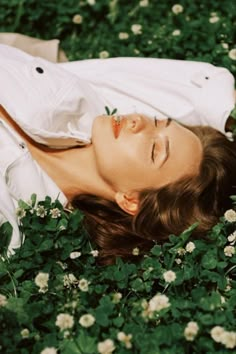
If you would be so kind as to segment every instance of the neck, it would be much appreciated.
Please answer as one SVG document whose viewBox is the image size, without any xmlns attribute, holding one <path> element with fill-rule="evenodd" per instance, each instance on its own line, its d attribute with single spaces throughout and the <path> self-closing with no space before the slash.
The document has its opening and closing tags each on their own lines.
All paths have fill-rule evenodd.
<svg viewBox="0 0 236 354">
<path fill-rule="evenodd" d="M 90 194 L 99 196 L 110 200 L 114 200 L 114 192 L 111 187 L 106 184 L 98 173 L 96 167 L 96 162 L 94 156 L 93 145 L 89 145 L 82 148 L 75 148 L 63 150 L 51 150 L 47 148 L 30 147 L 31 153 L 41 166 L 54 181 L 70 201 L 75 196 L 79 194 Z"/>
<path fill-rule="evenodd" d="M 23 132 L 21 128 L 16 124 L 3 108 L 0 104 L 0 116 L 9 124 L 24 138 L 33 157 L 64 193 L 69 201 L 75 196 L 79 194 L 90 194 L 99 196 L 110 200 L 114 200 L 114 190 L 102 179 L 97 170 L 95 156 L 92 144 L 82 148 L 76 148 L 61 150 L 54 150 L 43 146 L 35 142 Z"/>
</svg>

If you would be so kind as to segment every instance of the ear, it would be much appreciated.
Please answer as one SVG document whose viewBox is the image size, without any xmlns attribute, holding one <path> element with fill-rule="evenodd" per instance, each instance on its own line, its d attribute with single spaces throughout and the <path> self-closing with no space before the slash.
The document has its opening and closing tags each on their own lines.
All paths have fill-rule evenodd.
<svg viewBox="0 0 236 354">
<path fill-rule="evenodd" d="M 130 193 L 117 192 L 115 195 L 115 200 L 119 207 L 127 213 L 131 215 L 135 215 L 137 213 L 139 204 L 138 194 L 134 192 Z"/>
</svg>

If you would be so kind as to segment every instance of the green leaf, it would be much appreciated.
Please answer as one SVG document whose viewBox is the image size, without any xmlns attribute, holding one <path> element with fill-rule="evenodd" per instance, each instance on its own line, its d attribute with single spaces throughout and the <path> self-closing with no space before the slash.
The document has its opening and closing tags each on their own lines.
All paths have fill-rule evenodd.
<svg viewBox="0 0 236 354">
<path fill-rule="evenodd" d="M 83 332 L 81 332 L 76 340 L 80 349 L 83 354 L 94 354 L 96 351 L 96 339 L 92 337 L 90 337 L 87 333 Z"/>
<path fill-rule="evenodd" d="M 105 313 L 103 308 L 98 308 L 97 310 L 96 308 L 95 315 L 96 319 L 96 323 L 102 326 L 102 327 L 106 327 L 108 326 L 110 321 L 109 320 L 108 315 Z"/>
<path fill-rule="evenodd" d="M 135 280 L 131 282 L 131 286 L 133 290 L 139 292 L 144 290 L 145 288 L 143 280 L 140 278 L 139 278 L 135 279 Z"/>
<path fill-rule="evenodd" d="M 111 115 L 112 115 L 116 114 L 117 110 L 117 108 L 114 108 L 111 113 Z"/>
<path fill-rule="evenodd" d="M 162 249 L 160 245 L 155 245 L 151 250 L 150 252 L 152 252 L 150 253 L 158 257 L 159 256 L 161 255 L 162 251 Z"/>
<path fill-rule="evenodd" d="M 200 319 L 201 323 L 208 326 L 209 325 L 215 324 L 214 323 L 214 319 L 212 315 L 208 314 L 202 314 L 200 317 Z"/>
<path fill-rule="evenodd" d="M 208 269 L 215 269 L 217 265 L 218 261 L 218 259 L 216 257 L 215 252 L 208 252 L 203 256 L 202 260 L 201 265 L 202 263 L 203 268 Z"/>
<path fill-rule="evenodd" d="M 20 324 L 22 323 L 26 323 L 29 321 L 29 317 L 24 308 L 25 304 L 24 299 L 11 297 L 8 301 L 7 308 L 16 314 L 18 320 Z"/>
<path fill-rule="evenodd" d="M 33 208 L 36 204 L 37 198 L 37 197 L 35 193 L 31 195 L 31 204 Z"/>
<path fill-rule="evenodd" d="M 9 222 L 4 222 L 0 227 L 0 254 L 4 255 L 7 251 L 7 249 L 9 245 L 11 240 L 13 227 L 12 226 Z"/>
<path fill-rule="evenodd" d="M 106 114 L 110 116 L 110 111 L 108 107 L 106 105 L 105 108 Z"/>
<path fill-rule="evenodd" d="M 113 323 L 116 327 L 120 328 L 124 323 L 124 318 L 121 316 L 118 317 L 114 319 L 113 318 Z"/>
<path fill-rule="evenodd" d="M 19 201 L 18 199 L 18 204 L 19 208 L 24 209 L 30 209 L 31 207 L 29 204 L 24 201 L 20 199 Z"/>
<path fill-rule="evenodd" d="M 62 346 L 61 350 L 62 354 L 83 354 L 81 350 L 79 349 L 77 344 L 76 344 L 74 340 L 65 340 L 62 342 Z"/>
</svg>

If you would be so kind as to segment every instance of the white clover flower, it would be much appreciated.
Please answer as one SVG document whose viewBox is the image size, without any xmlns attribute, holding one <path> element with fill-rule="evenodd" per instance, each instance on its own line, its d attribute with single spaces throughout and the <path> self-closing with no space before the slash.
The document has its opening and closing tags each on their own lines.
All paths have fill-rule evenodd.
<svg viewBox="0 0 236 354">
<path fill-rule="evenodd" d="M 79 302 L 75 300 L 71 302 L 71 307 L 75 309 L 77 307 L 78 303 Z"/>
<path fill-rule="evenodd" d="M 179 36 L 181 33 L 182 32 L 178 29 L 177 29 L 173 31 L 172 34 L 174 36 Z"/>
<path fill-rule="evenodd" d="M 180 258 L 176 258 L 175 261 L 178 265 L 182 263 L 182 260 Z"/>
<path fill-rule="evenodd" d="M 211 23 L 215 23 L 219 21 L 221 19 L 217 16 L 213 16 L 209 18 L 209 22 Z"/>
<path fill-rule="evenodd" d="M 129 38 L 129 34 L 126 32 L 121 32 L 118 34 L 118 38 L 121 40 L 125 40 Z"/>
<path fill-rule="evenodd" d="M 109 56 L 109 52 L 104 50 L 105 51 L 101 51 L 99 54 L 99 58 L 104 59 L 108 58 Z"/>
<path fill-rule="evenodd" d="M 236 231 L 233 232 L 233 233 L 228 236 L 228 241 L 234 244 L 236 240 Z"/>
<path fill-rule="evenodd" d="M 36 341 L 40 341 L 41 339 L 40 334 L 36 333 L 38 334 L 35 334 L 34 338 Z"/>
<path fill-rule="evenodd" d="M 229 44 L 227 43 L 221 43 L 221 45 L 224 49 L 228 49 L 229 48 Z"/>
<path fill-rule="evenodd" d="M 81 256 L 81 252 L 75 251 L 73 252 L 71 252 L 69 256 L 71 259 L 75 259 Z"/>
<path fill-rule="evenodd" d="M 194 252 L 193 251 L 196 247 L 194 243 L 192 242 L 188 242 L 185 248 L 186 250 L 186 252 L 190 253 Z"/>
<path fill-rule="evenodd" d="M 230 257 L 232 257 L 235 253 L 235 247 L 233 246 L 227 246 L 224 248 L 224 252 L 225 256 Z"/>
<path fill-rule="evenodd" d="M 199 330 L 198 324 L 196 322 L 192 321 L 190 321 L 187 325 L 184 331 L 184 335 L 187 341 L 193 341 Z"/>
<path fill-rule="evenodd" d="M 182 5 L 178 4 L 176 4 L 172 6 L 172 12 L 177 15 L 180 13 L 182 13 L 184 9 Z"/>
<path fill-rule="evenodd" d="M 212 328 L 210 332 L 212 338 L 215 342 L 220 343 L 221 341 L 221 337 L 224 332 L 224 328 L 220 326 L 216 326 Z"/>
<path fill-rule="evenodd" d="M 28 338 L 30 333 L 28 329 L 27 328 L 23 328 L 25 329 L 21 330 L 20 335 L 21 333 L 21 337 L 25 339 Z"/>
<path fill-rule="evenodd" d="M 112 295 L 112 302 L 116 304 L 119 303 L 122 297 L 122 294 L 119 292 L 115 293 Z"/>
<path fill-rule="evenodd" d="M 139 5 L 141 7 L 145 7 L 149 6 L 149 0 L 140 0 Z"/>
<path fill-rule="evenodd" d="M 60 261 L 55 262 L 64 270 L 68 268 L 67 264 Z"/>
<path fill-rule="evenodd" d="M 39 291 L 39 292 L 43 293 L 47 292 L 48 288 L 49 273 L 48 275 L 48 273 L 40 272 L 39 272 L 35 278 L 35 284 L 40 288 Z"/>
<path fill-rule="evenodd" d="M 71 333 L 69 333 L 71 332 L 67 330 L 63 332 L 63 338 L 69 338 Z"/>
<path fill-rule="evenodd" d="M 78 285 L 80 290 L 84 292 L 87 292 L 89 288 L 89 283 L 86 279 L 82 278 L 84 279 L 79 280 L 79 284 Z"/>
<path fill-rule="evenodd" d="M 83 21 L 83 17 L 79 14 L 77 14 L 73 16 L 72 21 L 74 24 L 81 24 Z"/>
<path fill-rule="evenodd" d="M 89 253 L 94 257 L 98 257 L 99 253 L 99 251 L 97 250 L 93 250 Z"/>
<path fill-rule="evenodd" d="M 102 342 L 99 342 L 97 346 L 98 352 L 101 354 L 111 354 L 115 349 L 114 341 L 110 339 L 107 339 Z"/>
<path fill-rule="evenodd" d="M 42 351 L 41 350 L 40 354 L 57 354 L 57 352 L 56 348 L 52 347 L 47 347 Z"/>
<path fill-rule="evenodd" d="M 230 331 L 224 331 L 221 336 L 220 338 L 221 340 L 220 342 L 228 349 L 232 349 L 236 347 L 236 332 Z"/>
<path fill-rule="evenodd" d="M 60 225 L 59 230 L 62 231 L 66 229 L 67 228 L 63 225 Z"/>
<path fill-rule="evenodd" d="M 165 281 L 165 282 L 170 283 L 174 281 L 175 281 L 176 277 L 176 276 L 175 272 L 174 272 L 170 270 L 168 271 L 167 271 L 163 273 L 163 277 Z"/>
<path fill-rule="evenodd" d="M 44 218 L 47 214 L 47 210 L 43 207 L 45 206 L 39 205 L 36 209 L 36 215 L 42 218 Z"/>
<path fill-rule="evenodd" d="M 92 326 L 95 322 L 95 317 L 93 315 L 89 314 L 85 314 L 81 316 L 79 320 L 79 324 L 83 327 L 87 328 Z"/>
<path fill-rule="evenodd" d="M 151 298 L 151 299 L 148 304 L 148 309 L 153 312 L 154 311 L 161 311 L 161 310 L 169 307 L 170 306 L 169 299 L 166 295 L 158 294 Z"/>
<path fill-rule="evenodd" d="M 87 0 L 87 3 L 92 6 L 95 5 L 96 1 L 97 0 Z"/>
<path fill-rule="evenodd" d="M 232 209 L 227 210 L 224 214 L 225 220 L 229 222 L 236 222 L 236 212 Z M 235 61 L 236 59 L 236 48 L 235 50 Z"/>
<path fill-rule="evenodd" d="M 226 301 L 224 296 L 221 296 L 221 304 L 224 304 Z"/>
<path fill-rule="evenodd" d="M 61 212 L 58 208 L 54 208 L 50 210 L 50 214 L 52 218 L 59 218 L 61 216 Z"/>
<path fill-rule="evenodd" d="M 140 251 L 138 247 L 135 247 L 132 251 L 132 255 L 137 256 L 139 255 Z"/>
<path fill-rule="evenodd" d="M 57 316 L 55 324 L 59 327 L 61 331 L 64 330 L 72 328 L 74 324 L 74 317 L 69 314 L 65 313 L 61 313 L 58 315 Z"/>
<path fill-rule="evenodd" d="M 75 286 L 78 285 L 79 282 L 77 278 L 71 273 L 64 275 L 63 278 L 63 283 L 65 287 L 70 288 L 71 286 Z"/>
<path fill-rule="evenodd" d="M 128 349 L 132 348 L 132 345 L 131 340 L 132 338 L 132 334 L 126 334 L 123 332 L 119 332 L 117 335 L 117 339 L 125 344 L 125 347 Z"/>
<path fill-rule="evenodd" d="M 1 294 L 0 295 L 0 307 L 3 307 L 7 305 L 7 297 L 5 295 Z"/>
<path fill-rule="evenodd" d="M 236 60 L 236 49 L 231 49 L 228 54 L 229 58 L 232 60 Z M 236 218 L 236 217 L 234 217 L 234 222 Z"/>
<path fill-rule="evenodd" d="M 138 35 L 142 34 L 142 25 L 138 24 L 133 24 L 131 27 L 131 31 L 132 31 L 134 35 Z"/>
<path fill-rule="evenodd" d="M 15 213 L 16 211 L 16 216 L 20 219 L 24 217 L 25 217 L 26 213 L 26 212 L 23 208 L 17 207 Z"/>
<path fill-rule="evenodd" d="M 139 50 L 135 48 L 134 50 L 133 50 L 135 54 L 140 54 L 140 50 Z"/>
<path fill-rule="evenodd" d="M 143 299 L 141 303 L 141 307 L 144 309 L 147 309 L 149 305 L 148 301 L 145 299 Z"/>
<path fill-rule="evenodd" d="M 186 250 L 184 248 L 180 248 L 177 250 L 177 254 L 180 256 L 182 256 L 186 254 Z"/>
</svg>

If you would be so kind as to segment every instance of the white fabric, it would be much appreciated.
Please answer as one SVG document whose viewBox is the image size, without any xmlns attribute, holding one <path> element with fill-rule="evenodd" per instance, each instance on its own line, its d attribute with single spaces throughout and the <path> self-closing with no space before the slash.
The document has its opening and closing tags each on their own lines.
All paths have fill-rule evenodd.
<svg viewBox="0 0 236 354">
<path fill-rule="evenodd" d="M 6 221 L 9 221 L 13 227 L 13 233 L 9 248 L 9 253 L 12 253 L 14 249 L 19 247 L 23 238 L 19 231 L 16 214 L 16 209 L 18 205 L 18 200 L 30 201 L 30 198 L 33 193 L 37 193 L 37 201 L 44 200 L 48 194 L 53 200 L 59 199 L 62 204 L 66 206 L 67 200 L 63 193 L 46 173 L 42 170 L 35 160 L 33 160 L 24 140 L 0 117 L 0 201 L 0 224 Z"/>
<path fill-rule="evenodd" d="M 165 118 L 169 117 L 189 125 L 209 125 L 223 132 L 224 132 L 225 123 L 231 111 L 234 107 L 234 80 L 233 76 L 227 69 L 216 67 L 208 63 L 176 60 L 145 58 L 112 58 L 110 59 L 95 59 L 80 61 L 63 63 L 58 65 L 90 83 L 91 86 L 100 98 L 101 95 L 105 101 L 107 106 L 114 108 L 118 108 L 118 113 L 123 114 L 137 112 L 160 118 Z"/>
<path fill-rule="evenodd" d="M 180 61 L 161 59 L 123 58 L 88 60 L 59 64 L 50 63 L 45 60 L 33 57 L 17 49 L 0 44 L 0 103 L 22 129 L 27 134 L 35 141 L 56 148 L 69 147 L 91 143 L 91 130 L 93 119 L 98 115 L 105 113 L 105 105 L 111 109 L 117 108 L 119 114 L 138 112 L 161 118 L 169 117 L 191 125 L 198 124 L 205 124 L 210 125 L 223 132 L 226 120 L 234 105 L 234 79 L 228 70 L 205 63 Z M 39 200 L 48 195 L 55 199 L 59 196 L 60 201 L 65 205 L 66 199 L 64 195 L 49 177 L 32 158 L 23 139 L 8 126 L 4 121 L 0 120 L 0 223 L 7 219 L 13 226 L 13 234 L 10 247 L 10 251 L 20 246 L 21 238 L 18 228 L 15 212 L 18 199 L 29 200 L 31 193 L 37 193 Z"/>
</svg>

